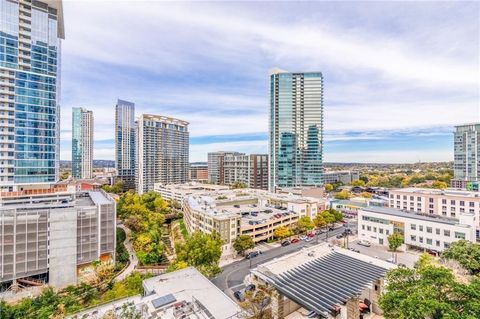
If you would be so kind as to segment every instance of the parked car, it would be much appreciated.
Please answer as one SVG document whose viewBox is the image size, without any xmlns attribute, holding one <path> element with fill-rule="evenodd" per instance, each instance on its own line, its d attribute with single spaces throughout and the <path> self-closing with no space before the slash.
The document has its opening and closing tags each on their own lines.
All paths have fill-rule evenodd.
<svg viewBox="0 0 480 319">
<path fill-rule="evenodd" d="M 246 259 L 250 259 L 258 256 L 259 254 L 259 252 L 255 251 L 256 252 L 251 252 L 246 255 Z"/>
<path fill-rule="evenodd" d="M 335 237 L 338 239 L 340 239 L 344 237 L 344 234 L 339 234 Z"/>
<path fill-rule="evenodd" d="M 254 291 L 256 287 L 254 284 L 250 284 L 245 287 L 245 292 L 252 291 Z"/>
<path fill-rule="evenodd" d="M 237 291 L 235 292 L 234 293 L 234 297 L 240 302 L 241 302 L 245 301 L 245 299 L 242 292 L 241 291 Z"/>
<path fill-rule="evenodd" d="M 263 212 L 267 213 L 271 213 L 274 212 L 270 209 L 267 209 Z"/>
<path fill-rule="evenodd" d="M 333 227 L 328 227 L 330 228 L 327 230 L 332 231 L 335 229 Z"/>
<path fill-rule="evenodd" d="M 358 242 L 358 246 L 359 245 L 367 247 L 370 247 L 371 245 L 371 243 L 369 241 L 365 240 L 359 240 Z"/>
<path fill-rule="evenodd" d="M 300 235 L 299 238 L 301 240 L 306 240 L 308 237 L 305 235 Z"/>
<path fill-rule="evenodd" d="M 309 242 L 313 240 L 313 238 L 311 237 L 307 237 L 305 240 L 305 242 Z"/>
<path fill-rule="evenodd" d="M 292 245 L 293 243 L 297 243 L 301 241 L 300 240 L 299 238 L 295 238 L 291 240 Z"/>
<path fill-rule="evenodd" d="M 394 259 L 395 258 L 391 257 L 385 260 L 388 262 L 393 263 L 394 263 Z"/>
<path fill-rule="evenodd" d="M 236 204 L 232 206 L 236 207 L 234 208 L 240 208 L 240 205 Z"/>
<path fill-rule="evenodd" d="M 256 216 L 254 217 L 258 216 L 258 213 L 257 212 L 251 212 L 251 216 Z"/>
<path fill-rule="evenodd" d="M 281 244 L 281 246 L 286 246 L 290 245 L 290 241 L 286 240 L 287 241 L 283 241 Z"/>
<path fill-rule="evenodd" d="M 311 238 L 315 236 L 315 233 L 313 232 L 311 232 L 307 234 L 307 237 Z"/>
</svg>

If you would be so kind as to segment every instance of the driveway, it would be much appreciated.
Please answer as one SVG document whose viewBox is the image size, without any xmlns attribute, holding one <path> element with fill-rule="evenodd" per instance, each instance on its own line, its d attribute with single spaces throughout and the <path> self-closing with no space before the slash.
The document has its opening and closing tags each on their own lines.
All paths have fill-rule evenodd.
<svg viewBox="0 0 480 319">
<path fill-rule="evenodd" d="M 129 239 L 130 230 L 122 224 L 117 224 L 117 227 L 121 228 L 125 231 L 126 235 L 126 240 L 125 238 L 124 244 L 126 249 L 129 254 L 129 265 L 113 280 L 117 281 L 120 281 L 124 279 L 134 271 L 138 264 L 138 260 L 135 253 L 131 243 Z"/>
<path fill-rule="evenodd" d="M 386 247 L 377 245 L 373 245 L 373 244 L 369 247 L 358 245 L 357 241 L 348 243 L 350 248 L 358 249 L 361 253 L 373 257 L 378 257 L 379 259 L 386 260 L 392 257 L 392 252 L 388 251 Z M 397 252 L 397 260 L 399 264 L 403 264 L 409 267 L 413 267 L 415 263 L 419 258 L 419 254 L 409 251 L 405 252 Z"/>
<path fill-rule="evenodd" d="M 249 273 L 251 268 L 255 268 L 259 264 L 264 263 L 278 257 L 301 250 L 304 247 L 309 247 L 315 245 L 320 242 L 325 240 L 326 234 L 321 234 L 309 242 L 303 241 L 283 247 L 281 246 L 265 251 L 260 255 L 249 260 L 245 259 L 232 263 L 223 267 L 221 273 L 211 280 L 214 284 L 228 295 L 232 296 L 233 292 L 242 288 L 243 286 L 244 279 Z M 328 233 L 329 239 L 343 232 L 344 230 L 343 226 L 333 230 Z"/>
</svg>

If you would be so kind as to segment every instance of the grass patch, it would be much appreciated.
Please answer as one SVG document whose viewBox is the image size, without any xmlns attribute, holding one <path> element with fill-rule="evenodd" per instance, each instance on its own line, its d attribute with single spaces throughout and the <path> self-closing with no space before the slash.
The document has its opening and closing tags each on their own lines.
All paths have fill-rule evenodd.
<svg viewBox="0 0 480 319">
<path fill-rule="evenodd" d="M 181 233 L 185 240 L 188 236 L 188 232 L 187 230 L 183 219 L 179 219 L 178 221 Z"/>
</svg>

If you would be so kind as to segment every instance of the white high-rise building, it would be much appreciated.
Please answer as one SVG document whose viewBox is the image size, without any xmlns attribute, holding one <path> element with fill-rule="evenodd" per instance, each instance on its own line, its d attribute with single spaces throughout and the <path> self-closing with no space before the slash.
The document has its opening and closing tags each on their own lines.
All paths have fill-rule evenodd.
<svg viewBox="0 0 480 319">
<path fill-rule="evenodd" d="M 467 188 L 471 190 L 479 190 L 478 183 L 480 180 L 480 123 L 476 123 L 474 124 L 468 124 L 456 126 L 456 130 L 454 133 L 454 178 L 452 181 L 452 187 Z"/>
<path fill-rule="evenodd" d="M 93 149 L 94 125 L 93 112 L 84 108 L 79 108 L 77 107 L 72 109 L 72 177 L 76 179 L 84 179 L 93 177 Z"/>
<path fill-rule="evenodd" d="M 174 118 L 157 115 L 142 114 L 138 120 L 137 127 L 137 150 L 138 158 L 136 175 L 137 191 L 140 195 L 154 189 L 154 183 L 160 183 L 165 185 L 172 184 L 180 184 L 188 181 L 189 159 L 189 141 L 188 122 Z"/>
<path fill-rule="evenodd" d="M 292 73 L 276 69 L 270 73 L 270 108 L 269 131 L 269 162 L 270 175 L 269 190 L 274 191 L 278 188 L 288 187 L 317 186 L 323 186 L 323 77 L 321 72 Z"/>
</svg>

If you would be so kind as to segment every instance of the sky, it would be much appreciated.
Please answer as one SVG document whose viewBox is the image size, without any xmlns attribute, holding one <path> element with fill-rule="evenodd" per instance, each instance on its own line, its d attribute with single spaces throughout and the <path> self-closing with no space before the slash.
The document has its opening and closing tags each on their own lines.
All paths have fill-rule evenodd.
<svg viewBox="0 0 480 319">
<path fill-rule="evenodd" d="M 453 160 L 453 125 L 480 121 L 480 2 L 449 1 L 363 2 L 181 2 L 141 1 L 65 1 L 64 6 L 66 39 L 62 43 L 62 75 L 61 160 L 71 160 L 71 108 L 81 106 L 93 111 L 95 122 L 95 141 L 94 159 L 114 159 L 114 106 L 118 98 L 136 103 L 136 115 L 147 113 L 177 117 L 190 123 L 190 161 L 206 161 L 209 151 L 232 150 L 250 153 L 267 153 L 268 139 L 268 71 L 276 67 L 294 72 L 321 71 L 324 77 L 324 162 L 366 162 L 393 163 Z"/>
</svg>

